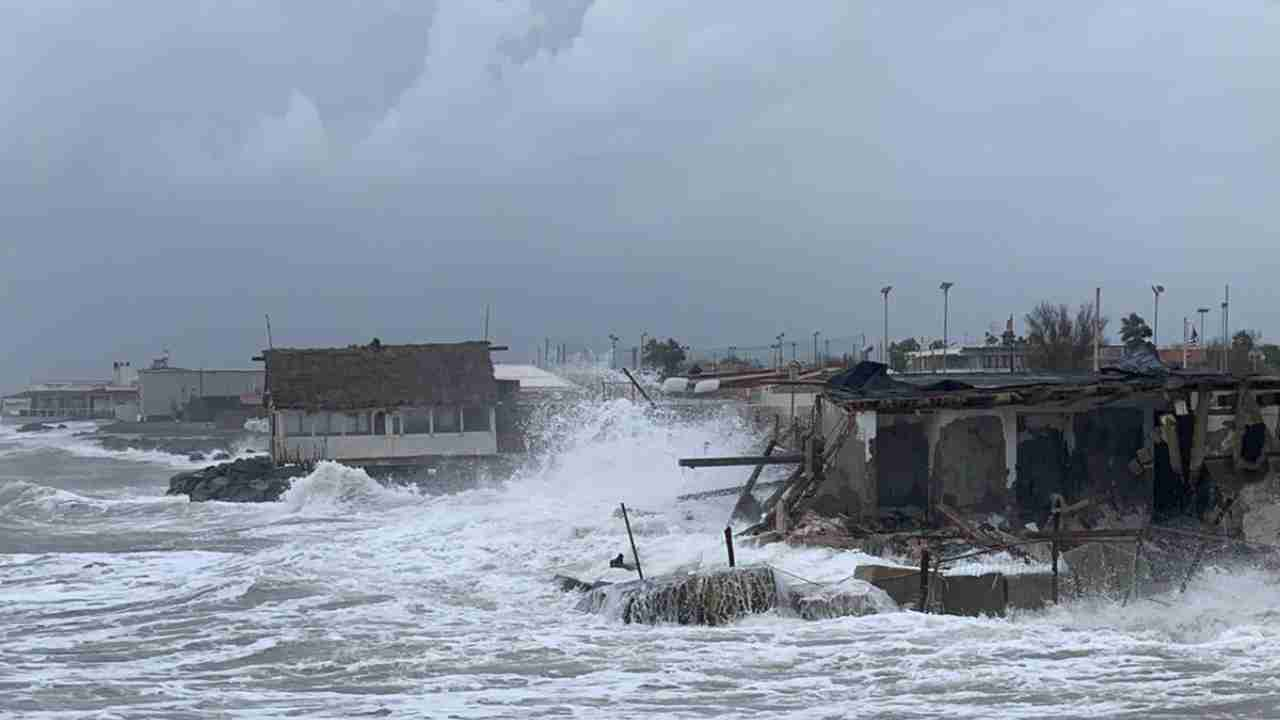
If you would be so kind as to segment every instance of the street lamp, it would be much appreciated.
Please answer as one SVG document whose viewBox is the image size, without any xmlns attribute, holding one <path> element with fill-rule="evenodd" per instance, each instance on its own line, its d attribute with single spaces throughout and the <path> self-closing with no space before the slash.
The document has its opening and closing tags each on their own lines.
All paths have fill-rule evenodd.
<svg viewBox="0 0 1280 720">
<path fill-rule="evenodd" d="M 1159 355 L 1158 328 L 1158 320 L 1159 300 L 1160 296 L 1165 290 L 1164 285 L 1153 285 L 1152 289 L 1154 297 L 1153 337 L 1153 344 L 1156 350 L 1157 358 Z"/>
<path fill-rule="evenodd" d="M 815 370 L 819 366 L 818 357 L 818 338 L 822 331 L 815 331 L 812 333 L 813 339 L 813 357 Z"/>
<path fill-rule="evenodd" d="M 611 342 L 611 369 L 616 369 L 616 346 L 620 338 L 614 334 L 610 334 L 609 338 Z"/>
<path fill-rule="evenodd" d="M 1201 354 L 1202 362 L 1207 361 L 1208 354 L 1207 353 L 1205 333 L 1205 320 L 1207 313 L 1211 311 L 1211 308 L 1205 307 L 1201 307 L 1196 310 L 1200 316 L 1200 331 L 1197 345 L 1201 350 Z"/>
<path fill-rule="evenodd" d="M 947 352 L 949 345 L 949 329 L 948 325 L 949 321 L 949 290 L 954 286 L 954 282 L 944 282 L 940 284 L 940 289 L 943 293 L 944 297 L 944 327 L 942 364 L 944 373 L 947 373 Z"/>
<path fill-rule="evenodd" d="M 642 332 L 640 338 L 640 357 L 638 365 L 639 367 L 643 368 L 644 364 L 644 358 L 646 338 L 648 337 L 646 332 Z"/>
<path fill-rule="evenodd" d="M 777 360 L 776 368 L 780 370 L 784 362 L 783 355 L 783 339 L 785 336 L 785 332 L 777 334 L 776 338 Z"/>
<path fill-rule="evenodd" d="M 880 291 L 883 297 L 884 305 L 884 327 L 881 352 L 881 362 L 888 365 L 888 305 L 889 295 L 893 288 L 890 284 L 883 287 Z"/>
</svg>

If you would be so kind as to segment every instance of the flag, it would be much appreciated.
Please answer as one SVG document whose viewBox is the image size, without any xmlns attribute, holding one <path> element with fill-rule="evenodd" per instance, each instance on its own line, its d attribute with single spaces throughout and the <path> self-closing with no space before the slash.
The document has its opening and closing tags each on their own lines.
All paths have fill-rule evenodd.
<svg viewBox="0 0 1280 720">
<path fill-rule="evenodd" d="M 1193 326 L 1191 332 L 1189 343 L 1190 345 L 1195 346 L 1199 346 L 1199 339 L 1197 331 Z"/>
</svg>

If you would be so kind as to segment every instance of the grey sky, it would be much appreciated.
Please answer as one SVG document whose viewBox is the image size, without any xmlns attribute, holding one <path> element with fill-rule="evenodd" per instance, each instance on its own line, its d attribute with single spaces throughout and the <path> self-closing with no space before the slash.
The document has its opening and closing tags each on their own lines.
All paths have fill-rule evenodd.
<svg viewBox="0 0 1280 720">
<path fill-rule="evenodd" d="M 880 334 L 879 286 L 893 283 L 891 335 L 940 336 L 941 280 L 952 280 L 952 335 L 973 335 L 1042 299 L 1078 303 L 1102 284 L 1106 314 L 1151 313 L 1151 283 L 1163 283 L 1161 339 L 1180 338 L 1180 319 L 1202 304 L 1217 308 L 1224 282 L 1232 284 L 1233 324 L 1280 340 L 1273 288 L 1280 263 L 1280 89 L 1280 5 L 1270 2 L 895 3 L 527 0 L 440 2 L 64 2 L 3 3 L 0 16 L 0 291 L 4 305 L 0 390 L 37 378 L 102 375 L 116 358 L 144 362 L 167 346 L 182 365 L 244 366 L 265 341 L 261 316 L 270 311 L 280 345 L 473 338 L 485 301 L 494 303 L 494 333 L 527 359 L 542 336 L 606 345 L 609 331 L 634 344 L 641 331 L 677 336 L 699 346 L 765 344 L 777 333 Z"/>
</svg>

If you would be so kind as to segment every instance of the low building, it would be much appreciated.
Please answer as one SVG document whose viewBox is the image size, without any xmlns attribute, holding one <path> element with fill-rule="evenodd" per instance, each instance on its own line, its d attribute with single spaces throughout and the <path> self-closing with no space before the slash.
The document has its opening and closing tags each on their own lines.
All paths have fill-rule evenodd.
<svg viewBox="0 0 1280 720">
<path fill-rule="evenodd" d="M 139 388 L 132 382 L 135 376 L 130 363 L 113 363 L 113 375 L 111 380 L 82 380 L 52 381 L 33 384 L 21 393 L 5 398 L 3 415 L 6 419 L 57 420 L 136 419 Z"/>
<path fill-rule="evenodd" d="M 823 389 L 825 436 L 839 439 L 826 484 L 813 503 L 822 514 L 842 514 L 872 526 L 891 516 L 927 517 L 938 524 L 937 507 L 944 505 L 971 516 L 1000 515 L 1011 523 L 1043 522 L 1055 495 L 1073 503 L 1087 500 L 1141 526 L 1156 518 L 1188 513 L 1212 517 L 1226 506 L 1223 527 L 1238 530 L 1252 494 L 1244 489 L 1274 475 L 1268 464 L 1280 459 L 1280 378 L 1179 372 L 1143 375 L 1112 373 L 1006 378 L 977 374 L 928 381 L 922 376 L 888 376 L 869 366 L 839 379 Z"/>
<path fill-rule="evenodd" d="M 411 464 L 445 456 L 490 456 L 499 453 L 497 410 L 501 396 L 487 342 L 466 342 L 453 344 L 373 345 L 318 349 L 272 349 L 263 352 L 267 382 L 266 405 L 272 419 L 272 455 L 277 462 L 335 460 L 354 465 Z M 511 391 L 519 385 L 510 381 L 505 384 Z"/>
<path fill-rule="evenodd" d="M 243 412 L 246 408 L 261 407 L 261 398 L 265 385 L 264 371 L 259 369 L 192 369 L 168 366 L 165 362 L 156 362 L 151 368 L 138 371 L 140 412 L 144 421 L 157 421 L 187 419 L 188 410 L 196 411 L 201 421 L 214 420 L 218 411 L 232 409 L 236 412 Z"/>
<path fill-rule="evenodd" d="M 938 372 L 945 368 L 947 372 L 982 373 L 1011 373 L 1022 372 L 1027 369 L 1025 346 L 1016 346 L 1012 348 L 998 345 L 985 345 L 957 346 L 922 350 L 907 353 L 908 363 L 908 372 Z"/>
</svg>

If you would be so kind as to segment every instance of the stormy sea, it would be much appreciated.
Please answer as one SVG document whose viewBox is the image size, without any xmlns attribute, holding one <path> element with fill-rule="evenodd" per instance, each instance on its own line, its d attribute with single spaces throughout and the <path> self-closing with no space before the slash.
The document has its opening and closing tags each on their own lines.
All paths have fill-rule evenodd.
<svg viewBox="0 0 1280 720">
<path fill-rule="evenodd" d="M 1127 604 L 1091 599 L 998 619 L 895 613 L 814 622 L 773 612 L 721 627 L 626 625 L 613 616 L 579 614 L 576 595 L 556 588 L 554 574 L 613 581 L 630 577 L 608 561 L 629 548 L 617 503 L 626 501 L 647 575 L 724 566 L 723 531 L 734 497 L 679 502 L 678 495 L 742 483 L 742 468 L 679 470 L 677 457 L 704 454 L 748 454 L 762 439 L 732 413 L 676 421 L 625 400 L 582 403 L 548 422 L 541 452 L 511 478 L 489 478 L 462 492 L 382 485 L 360 471 L 323 463 L 274 504 L 193 503 L 164 495 L 169 477 L 196 464 L 161 452 L 106 451 L 77 436 L 85 423 L 37 435 L 0 427 L 0 718 L 486 718 L 601 717 L 917 718 L 1280 717 L 1280 586 L 1261 570 L 1206 567 L 1183 595 Z M 811 582 L 833 582 L 849 576 L 860 555 L 833 550 L 741 543 L 739 563 L 764 563 Z"/>
</svg>

